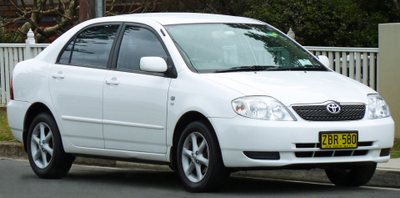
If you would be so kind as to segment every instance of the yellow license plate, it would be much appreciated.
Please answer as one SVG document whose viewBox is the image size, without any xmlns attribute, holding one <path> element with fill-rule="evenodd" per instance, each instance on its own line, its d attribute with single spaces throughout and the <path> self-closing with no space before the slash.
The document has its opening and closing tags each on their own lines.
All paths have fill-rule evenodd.
<svg viewBox="0 0 400 198">
<path fill-rule="evenodd" d="M 325 149 L 350 148 L 357 148 L 358 144 L 358 132 L 356 131 L 352 131 L 348 132 L 321 132 L 320 131 L 319 136 L 321 147 L 321 149 Z"/>
</svg>

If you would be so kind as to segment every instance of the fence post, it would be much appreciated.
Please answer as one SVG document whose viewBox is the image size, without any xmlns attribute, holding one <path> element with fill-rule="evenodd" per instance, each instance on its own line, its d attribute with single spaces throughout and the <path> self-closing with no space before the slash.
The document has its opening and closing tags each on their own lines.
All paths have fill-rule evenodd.
<svg viewBox="0 0 400 198">
<path fill-rule="evenodd" d="M 290 28 L 288 32 L 287 33 L 288 36 L 294 40 L 295 40 L 295 35 L 294 31 Z"/>
<path fill-rule="evenodd" d="M 400 106 L 399 102 L 400 94 L 400 77 L 400 68 L 398 63 L 400 62 L 400 56 L 398 55 L 400 43 L 400 24 L 396 23 L 388 23 L 384 24 L 379 24 L 379 42 L 378 73 L 378 84 L 377 88 L 379 92 L 388 104 L 390 108 L 391 115 L 396 124 L 395 127 L 395 137 L 400 139 Z"/>
<path fill-rule="evenodd" d="M 34 58 L 33 47 L 32 49 L 31 44 L 35 44 L 34 34 L 32 30 L 30 28 L 27 34 L 26 44 L 25 55 L 24 60 L 25 60 L 29 59 Z"/>
</svg>

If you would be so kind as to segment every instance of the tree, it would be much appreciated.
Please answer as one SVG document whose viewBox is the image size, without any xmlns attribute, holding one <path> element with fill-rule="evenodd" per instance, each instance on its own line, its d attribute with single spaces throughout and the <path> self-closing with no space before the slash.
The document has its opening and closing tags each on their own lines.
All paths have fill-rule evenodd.
<svg viewBox="0 0 400 198">
<path fill-rule="evenodd" d="M 151 12 L 155 12 L 178 11 L 178 9 L 174 0 L 141 0 L 140 2 L 129 0 L 112 0 L 107 8 L 106 13 L 107 16 L 111 16 L 123 14 L 142 13 Z"/>
<path fill-rule="evenodd" d="M 196 1 L 190 0 L 182 0 L 186 7 L 180 10 L 186 10 L 192 12 L 213 13 L 219 13 L 237 16 L 241 16 L 242 14 L 248 10 L 251 4 L 248 0 L 194 0 Z"/>
<path fill-rule="evenodd" d="M 398 0 L 393 0 L 396 5 L 398 10 L 400 11 L 400 1 Z"/>
<path fill-rule="evenodd" d="M 388 22 L 400 22 L 400 0 L 281 0 L 141 0 L 137 1 L 131 0 L 107 0 L 108 5 L 106 12 L 107 16 L 123 14 L 162 11 L 181 11 L 215 13 L 252 17 L 267 22 L 286 33 L 291 27 L 297 36 L 296 40 L 305 45 L 324 46 L 349 46 L 376 47 L 378 36 L 378 24 Z M 17 39 L 23 40 L 30 27 L 37 33 L 37 41 L 41 42 L 53 36 L 58 36 L 65 32 L 66 27 L 77 23 L 79 4 L 79 0 L 10 0 L 17 9 L 17 16 L 13 18 L 0 18 L 0 35 L 3 27 L 21 20 L 27 21 L 17 31 Z M 45 16 L 52 16 L 59 19 L 56 25 L 44 29 L 38 25 Z M 8 32 L 7 40 L 16 36 Z M 33 2 L 31 6 L 26 5 L 25 1 Z"/>
<path fill-rule="evenodd" d="M 12 4 L 17 10 L 17 17 L 9 19 L 0 18 L 4 22 L 3 26 L 14 23 L 21 20 L 26 22 L 18 29 L 18 33 L 16 40 L 23 40 L 25 37 L 29 29 L 32 29 L 36 33 L 36 40 L 40 42 L 50 38 L 51 36 L 56 35 L 60 35 L 65 31 L 65 27 L 74 23 L 77 18 L 77 11 L 79 3 L 79 0 L 58 0 L 58 4 L 54 4 L 52 0 L 48 2 L 47 0 L 33 0 L 33 5 L 29 6 L 26 5 L 24 0 L 21 0 L 19 4 L 16 0 L 9 0 Z M 55 16 L 59 17 L 61 20 L 56 22 L 58 23 L 51 27 L 44 28 L 39 26 L 39 24 L 46 15 Z"/>
<path fill-rule="evenodd" d="M 26 34 L 31 28 L 35 33 L 37 42 L 42 42 L 47 40 L 53 36 L 58 36 L 62 34 L 66 31 L 66 27 L 75 25 L 78 23 L 79 7 L 80 0 L 56 0 L 32 0 L 30 5 L 26 4 L 27 0 L 19 0 L 19 4 L 17 0 L 10 0 L 11 3 L 17 10 L 15 17 L 4 18 L 0 16 L 0 34 L 8 38 L 1 40 L 12 41 L 24 41 Z M 141 0 L 140 2 L 132 0 L 114 0 L 108 1 L 110 5 L 105 13 L 109 16 L 130 13 L 151 12 L 156 10 L 159 11 L 165 11 L 173 8 L 174 0 Z M 13 24 L 18 21 L 26 21 L 16 32 L 5 33 L 2 28 L 8 25 Z M 40 24 L 45 16 L 49 16 L 53 17 L 57 24 L 53 26 L 45 28 L 41 27 Z"/>
<path fill-rule="evenodd" d="M 378 29 L 377 24 L 387 22 L 391 20 L 400 19 L 398 12 L 394 12 L 395 6 L 394 2 L 390 0 L 377 1 L 371 0 L 267 0 L 248 0 L 253 5 L 244 15 L 259 19 L 272 25 L 285 32 L 291 27 L 296 34 L 296 40 L 304 45 L 323 46 L 377 47 Z"/>
<path fill-rule="evenodd" d="M 400 0 L 300 0 L 197 0 L 193 4 L 193 0 L 184 0 L 186 7 L 185 9 L 191 12 L 196 12 L 219 13 L 232 15 L 252 17 L 267 22 L 285 32 L 291 27 L 296 33 L 298 41 L 304 45 L 325 46 L 343 46 L 376 47 L 378 42 L 378 24 L 382 23 L 399 21 Z"/>
</svg>

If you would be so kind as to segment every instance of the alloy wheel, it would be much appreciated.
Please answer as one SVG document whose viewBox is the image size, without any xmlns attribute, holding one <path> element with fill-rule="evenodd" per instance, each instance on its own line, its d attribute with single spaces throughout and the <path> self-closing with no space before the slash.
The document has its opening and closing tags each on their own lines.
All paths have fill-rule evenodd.
<svg viewBox="0 0 400 198">
<path fill-rule="evenodd" d="M 34 162 L 38 168 L 43 169 L 47 167 L 50 163 L 53 157 L 53 151 L 54 147 L 53 142 L 53 134 L 49 126 L 44 122 L 39 122 L 35 127 L 32 132 L 31 143 L 31 152 L 32 158 Z"/>
<path fill-rule="evenodd" d="M 204 136 L 198 132 L 193 132 L 187 136 L 185 140 L 183 145 L 181 159 L 182 157 L 182 167 L 184 172 L 186 176 L 190 181 L 195 183 L 199 182 L 204 178 L 207 173 L 209 165 L 209 149 L 208 144 Z"/>
</svg>

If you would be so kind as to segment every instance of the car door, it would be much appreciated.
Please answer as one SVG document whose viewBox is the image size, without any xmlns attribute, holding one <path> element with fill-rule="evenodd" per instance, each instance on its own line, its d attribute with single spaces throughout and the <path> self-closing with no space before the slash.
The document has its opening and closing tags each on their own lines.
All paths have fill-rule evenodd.
<svg viewBox="0 0 400 198">
<path fill-rule="evenodd" d="M 111 24 L 106 24 L 89 27 L 77 34 L 70 42 L 61 53 L 56 64 L 52 66 L 49 78 L 49 86 L 52 99 L 57 115 L 62 122 L 58 124 L 62 127 L 63 136 L 68 137 L 73 144 L 80 147 L 100 148 L 104 148 L 104 144 L 102 126 L 102 118 L 103 92 L 104 80 L 108 71 L 107 66 L 113 42 L 116 36 L 119 25 Z"/>
<path fill-rule="evenodd" d="M 115 61 L 115 68 L 107 73 L 104 89 L 104 115 L 103 119 L 104 125 L 104 130 L 105 148 L 110 149 L 124 150 L 154 153 L 166 153 L 166 133 L 167 103 L 168 91 L 171 79 L 163 74 L 140 71 L 139 66 L 140 58 L 148 56 L 157 56 L 167 60 L 168 56 L 157 34 L 149 28 L 136 25 L 126 25 Z"/>
</svg>

